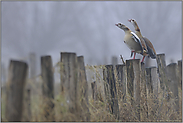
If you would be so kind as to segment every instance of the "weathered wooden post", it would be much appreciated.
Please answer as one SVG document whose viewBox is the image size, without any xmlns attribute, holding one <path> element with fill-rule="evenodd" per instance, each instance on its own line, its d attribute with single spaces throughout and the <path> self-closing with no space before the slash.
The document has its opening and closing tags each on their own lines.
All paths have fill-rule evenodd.
<svg viewBox="0 0 183 123">
<path fill-rule="evenodd" d="M 95 81 L 96 81 L 95 74 L 93 71 L 93 70 L 92 66 L 87 65 L 86 68 L 86 74 L 88 86 L 88 98 L 92 98 L 93 94 L 92 96 L 92 90 L 91 83 Z"/>
<path fill-rule="evenodd" d="M 140 117 L 141 121 L 147 121 L 148 119 L 148 111 L 147 98 L 147 94 L 146 81 L 146 77 L 145 64 L 143 63 L 141 63 L 141 83 L 140 81 L 141 95 L 140 103 L 141 111 L 141 117 L 142 115 L 141 119 Z"/>
<path fill-rule="evenodd" d="M 170 96 L 169 94 L 170 90 L 168 84 L 167 73 L 166 69 L 165 54 L 157 54 L 157 55 L 156 59 L 158 68 L 157 67 L 157 72 L 159 76 L 160 85 L 161 91 L 163 94 L 163 95 L 164 96 L 160 97 L 160 102 L 158 103 L 162 105 L 159 106 L 159 112 L 161 112 L 163 104 L 163 100 L 165 97 L 168 102 L 170 100 Z M 159 117 L 158 119 L 160 120 L 160 115 L 157 117 Z"/>
<path fill-rule="evenodd" d="M 77 58 L 76 53 L 61 52 L 61 64 L 62 62 L 61 69 L 61 91 L 64 96 L 68 106 L 69 110 L 69 112 L 76 115 L 76 116 L 82 112 L 79 112 L 79 100 L 78 96 L 79 92 L 78 75 L 77 62 Z"/>
<path fill-rule="evenodd" d="M 90 114 L 88 106 L 89 106 L 88 97 L 88 84 L 86 79 L 86 75 L 84 62 L 84 58 L 83 56 L 79 56 L 77 57 L 78 69 L 78 74 L 79 90 L 80 88 L 79 92 L 80 90 L 79 95 L 80 97 L 79 98 L 80 102 L 81 106 L 80 104 L 82 114 L 80 114 L 82 118 L 82 121 L 90 121 Z M 84 116 L 86 117 L 83 117 Z"/>
<path fill-rule="evenodd" d="M 146 74 L 147 86 L 148 94 L 149 96 L 153 94 L 153 84 L 151 80 L 152 80 L 151 77 L 151 68 L 146 68 Z"/>
<path fill-rule="evenodd" d="M 140 121 L 140 95 L 141 97 L 140 92 L 140 83 L 141 73 L 140 60 L 138 59 L 135 59 L 131 60 L 126 60 L 127 77 L 127 90 L 129 94 L 131 97 L 131 103 L 135 110 L 136 116 L 138 121 Z"/>
<path fill-rule="evenodd" d="M 32 117 L 31 110 L 31 95 L 30 97 L 31 93 L 30 95 L 30 89 L 26 89 L 25 94 L 25 98 L 23 108 L 24 106 L 23 113 L 23 117 L 22 121 L 26 122 L 30 122 Z"/>
<path fill-rule="evenodd" d="M 159 81 L 158 73 L 157 72 L 157 68 L 155 67 L 149 67 L 151 68 L 146 68 L 146 72 L 147 76 L 146 74 L 148 92 L 148 101 L 150 100 L 150 102 L 148 102 L 150 104 L 148 109 L 152 109 L 151 114 L 150 112 L 151 116 L 156 117 L 158 116 L 159 110 L 157 109 L 158 107 L 159 101 L 158 101 L 159 85 L 160 82 Z"/>
<path fill-rule="evenodd" d="M 157 71 L 157 68 L 155 67 L 149 67 L 151 68 L 146 68 L 147 80 L 147 86 L 149 91 L 149 95 L 151 93 L 153 93 L 153 97 L 157 99 L 158 97 L 159 87 L 159 83 L 160 83 Z"/>
<path fill-rule="evenodd" d="M 11 122 L 16 121 L 20 122 L 22 118 L 23 98 L 23 93 L 26 80 L 28 66 L 27 63 L 19 61 L 11 60 L 10 62 L 9 69 L 8 80 L 6 88 L 7 87 L 6 93 L 7 91 L 6 108 L 6 116 L 7 120 Z"/>
<path fill-rule="evenodd" d="M 91 83 L 92 93 L 93 100 L 96 100 L 94 101 L 99 100 L 96 98 L 98 98 L 97 94 L 98 96 L 97 91 L 97 86 L 96 81 L 95 81 Z"/>
<path fill-rule="evenodd" d="M 97 99 L 103 102 L 106 100 L 105 97 L 104 87 L 103 74 L 103 70 L 102 66 L 94 66 L 96 67 L 95 70 L 96 79 L 97 93 Z"/>
<path fill-rule="evenodd" d="M 166 65 L 165 58 L 165 54 L 157 54 L 157 58 L 156 59 L 158 67 L 158 71 L 157 69 L 158 73 L 160 82 L 160 86 L 163 91 L 164 94 L 165 91 L 169 92 L 169 89 L 167 77 Z"/>
<path fill-rule="evenodd" d="M 181 89 L 182 91 L 182 60 L 179 60 L 178 63 L 178 73 L 177 71 L 179 82 L 179 86 Z"/>
<path fill-rule="evenodd" d="M 177 64 L 176 63 L 172 63 L 168 65 L 167 68 L 168 82 L 168 83 L 170 87 L 170 89 L 173 93 L 171 98 L 173 98 L 175 102 L 175 105 L 174 106 L 177 112 L 179 113 L 180 109 L 179 111 L 179 103 L 178 88 L 178 80 L 176 72 L 177 68 Z"/>
<path fill-rule="evenodd" d="M 118 96 L 118 100 L 121 99 L 122 99 L 122 100 L 125 104 L 126 100 L 126 90 L 127 82 L 126 78 L 127 80 L 126 75 L 126 66 L 124 65 L 116 65 L 116 69 L 117 77 L 118 81 L 117 79 L 118 90 L 117 88 Z"/>
<path fill-rule="evenodd" d="M 178 77 L 178 85 L 181 91 L 181 93 L 178 94 L 180 94 L 179 97 L 183 97 L 182 96 L 182 60 L 179 60 L 178 63 L 178 73 L 177 71 Z M 179 99 L 180 103 L 180 109 L 182 109 L 182 99 Z M 180 115 L 182 116 L 182 111 L 180 111 Z"/>
<path fill-rule="evenodd" d="M 88 69 L 86 69 L 87 77 L 87 82 L 89 83 L 88 86 L 88 90 L 90 94 L 89 95 L 90 99 L 92 97 L 93 99 L 93 93 L 92 95 L 93 90 L 91 86 L 91 85 L 95 84 L 92 82 L 96 81 L 95 82 L 97 88 L 93 88 L 97 90 L 93 91 L 98 95 L 94 95 L 98 97 L 95 98 L 95 100 L 99 100 L 103 102 L 105 101 L 105 95 L 104 88 L 103 73 L 103 68 L 102 68 L 103 66 L 101 65 L 99 66 L 89 66 L 85 67 Z"/>
<path fill-rule="evenodd" d="M 114 73 L 113 65 L 106 65 L 103 71 L 104 75 L 103 73 L 104 77 L 105 85 L 104 84 L 105 90 L 106 98 L 109 105 L 110 112 L 115 115 L 116 119 L 119 119 L 119 109 L 118 100 L 117 93 L 116 84 L 115 80 Z"/>
<path fill-rule="evenodd" d="M 53 69 L 51 56 L 42 56 L 41 59 L 41 74 L 43 82 L 42 89 L 43 96 L 43 100 L 44 112 L 43 112 L 45 119 L 45 121 L 53 121 L 55 120 L 54 115 L 54 105 L 53 101 L 54 97 L 54 82 Z"/>
</svg>

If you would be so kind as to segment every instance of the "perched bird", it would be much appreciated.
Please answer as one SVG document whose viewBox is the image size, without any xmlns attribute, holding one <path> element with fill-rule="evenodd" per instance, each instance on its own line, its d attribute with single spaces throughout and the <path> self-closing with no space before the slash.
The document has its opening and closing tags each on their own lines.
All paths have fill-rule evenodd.
<svg viewBox="0 0 183 123">
<path fill-rule="evenodd" d="M 135 33 L 142 41 L 143 39 L 147 47 L 147 55 L 145 52 L 143 59 L 144 61 L 145 56 L 148 56 L 149 58 L 149 56 L 153 59 L 157 58 L 156 57 L 156 52 L 152 44 L 149 40 L 150 39 L 148 39 L 145 37 L 143 37 L 138 26 L 136 21 L 133 19 L 129 19 L 128 21 L 132 23 L 132 24 L 135 28 Z"/>
<path fill-rule="evenodd" d="M 145 43 L 143 42 L 141 42 L 140 38 L 126 26 L 120 23 L 114 25 L 116 25 L 116 26 L 123 30 L 124 30 L 125 33 L 124 42 L 129 48 L 131 50 L 131 54 L 132 56 L 134 51 L 134 55 L 133 59 L 135 59 L 136 52 L 137 53 L 142 54 L 142 55 L 147 52 Z"/>
</svg>

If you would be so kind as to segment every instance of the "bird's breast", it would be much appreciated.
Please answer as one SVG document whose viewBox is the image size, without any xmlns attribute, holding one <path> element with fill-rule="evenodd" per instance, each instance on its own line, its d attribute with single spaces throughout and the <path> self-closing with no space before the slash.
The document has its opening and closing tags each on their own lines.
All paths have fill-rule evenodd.
<svg viewBox="0 0 183 123">
<path fill-rule="evenodd" d="M 129 37 L 130 38 L 124 38 L 124 42 L 128 47 L 130 50 L 133 50 L 137 52 L 141 52 L 141 48 L 139 43 L 136 42 L 133 38 Z"/>
</svg>

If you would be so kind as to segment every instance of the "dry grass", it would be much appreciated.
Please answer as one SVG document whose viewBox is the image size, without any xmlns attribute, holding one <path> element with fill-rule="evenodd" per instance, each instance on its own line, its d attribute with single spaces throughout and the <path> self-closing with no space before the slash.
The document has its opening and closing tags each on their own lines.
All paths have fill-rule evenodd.
<svg viewBox="0 0 183 123">
<path fill-rule="evenodd" d="M 152 95 L 149 94 L 147 99 L 142 99 L 148 102 L 148 108 L 144 108 L 144 103 L 140 105 L 142 105 L 141 109 L 141 113 L 140 118 L 141 116 L 142 121 L 148 121 L 155 122 L 159 121 L 170 122 L 181 122 L 182 120 L 182 112 L 178 113 L 176 112 L 174 107 L 175 103 L 175 99 L 170 99 L 167 103 L 167 99 L 163 98 L 162 93 L 159 93 L 158 101 L 153 99 Z M 119 120 L 116 120 L 115 118 L 110 112 L 107 105 L 106 101 L 101 101 L 99 100 L 95 101 L 90 97 L 89 96 L 89 101 L 90 121 L 93 122 L 113 122 L 117 121 L 124 122 L 133 122 L 138 121 L 134 109 L 130 103 L 131 97 L 127 94 L 125 103 L 123 99 L 118 99 L 119 111 L 120 113 Z M 53 114 L 54 117 L 52 117 L 56 122 L 69 121 L 82 121 L 83 118 L 87 117 L 87 113 L 82 114 L 82 117 L 78 114 L 69 113 L 67 103 L 63 96 L 59 93 L 60 87 L 60 83 L 55 83 L 55 93 L 54 100 L 50 100 L 54 103 L 54 110 L 49 110 L 51 116 Z M 31 84 L 29 83 L 34 83 L 29 80 L 27 86 L 30 84 L 31 86 L 31 121 L 34 122 L 44 121 L 48 121 L 49 120 L 44 117 L 45 113 L 45 112 L 44 108 L 46 104 L 42 97 L 41 86 L 41 81 Z M 6 104 L 5 100 L 6 98 L 6 94 L 4 89 L 2 89 L 1 102 L 1 111 L 2 111 L 1 115 L 2 121 L 7 121 L 5 117 L 5 108 Z M 182 91 L 179 87 L 179 105 L 182 106 L 182 102 L 181 104 L 182 99 L 181 95 Z M 147 118 L 144 114 L 143 116 L 144 112 L 148 112 L 148 116 Z M 182 109 L 182 107 L 179 108 Z"/>
</svg>

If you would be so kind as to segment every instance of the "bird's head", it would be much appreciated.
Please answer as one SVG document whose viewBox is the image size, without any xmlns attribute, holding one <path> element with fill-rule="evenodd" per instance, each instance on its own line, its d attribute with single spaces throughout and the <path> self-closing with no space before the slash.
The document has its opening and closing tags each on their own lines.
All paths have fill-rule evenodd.
<svg viewBox="0 0 183 123">
<path fill-rule="evenodd" d="M 131 22 L 134 27 L 138 25 L 137 24 L 135 20 L 133 19 L 129 19 L 128 22 L 129 20 L 130 24 Z"/>
<path fill-rule="evenodd" d="M 140 30 L 138 26 L 136 21 L 133 19 L 131 19 L 127 20 L 131 23 L 133 23 L 131 24 L 135 27 L 135 31 L 139 32 L 140 34 Z"/>
<path fill-rule="evenodd" d="M 129 28 L 123 24 L 119 23 L 118 24 L 114 24 L 121 29 L 125 30 L 123 31 L 129 30 Z"/>
</svg>

